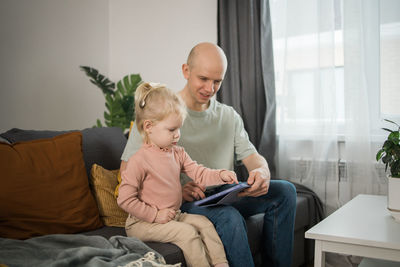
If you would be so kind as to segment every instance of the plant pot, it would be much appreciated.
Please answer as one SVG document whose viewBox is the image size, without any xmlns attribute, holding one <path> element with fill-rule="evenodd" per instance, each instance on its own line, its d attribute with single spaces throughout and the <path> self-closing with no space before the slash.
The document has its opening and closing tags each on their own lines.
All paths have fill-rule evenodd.
<svg viewBox="0 0 400 267">
<path fill-rule="evenodd" d="M 400 178 L 394 178 L 390 176 L 388 178 L 388 210 L 389 210 L 391 214 L 397 222 L 400 222 Z"/>
</svg>

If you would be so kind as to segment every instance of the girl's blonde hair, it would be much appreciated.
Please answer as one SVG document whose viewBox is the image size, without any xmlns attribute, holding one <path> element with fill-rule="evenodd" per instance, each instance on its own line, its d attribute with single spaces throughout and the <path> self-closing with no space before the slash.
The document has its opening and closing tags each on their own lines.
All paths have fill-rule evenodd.
<svg viewBox="0 0 400 267">
<path fill-rule="evenodd" d="M 175 113 L 176 115 L 181 117 L 184 120 L 186 116 L 186 107 L 184 103 L 180 97 L 164 85 L 161 84 L 144 82 L 137 87 L 135 94 L 135 120 L 137 128 L 142 137 L 146 139 L 145 132 L 144 134 L 143 124 L 145 120 L 149 120 L 155 123 L 161 121 L 170 115 Z"/>
</svg>

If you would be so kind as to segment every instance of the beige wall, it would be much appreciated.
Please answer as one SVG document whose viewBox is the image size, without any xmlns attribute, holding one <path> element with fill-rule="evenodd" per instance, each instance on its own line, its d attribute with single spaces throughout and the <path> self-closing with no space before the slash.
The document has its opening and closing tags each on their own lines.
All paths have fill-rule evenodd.
<svg viewBox="0 0 400 267">
<path fill-rule="evenodd" d="M 180 67 L 193 44 L 202 41 L 217 42 L 216 0 L 145 0 L 71 0 L 67 1 L 53 0 L 1 0 L 0 17 L 0 32 L 1 36 L 0 49 L 0 133 L 11 128 L 60 130 L 69 129 L 81 129 L 92 126 L 97 118 L 103 119 L 104 99 L 100 90 L 91 84 L 83 72 L 79 70 L 79 65 L 88 65 L 94 67 L 115 81 L 130 73 L 140 73 L 143 79 L 165 83 L 175 90 L 179 89 L 185 84 L 180 72 Z"/>
<path fill-rule="evenodd" d="M 164 83 L 174 90 L 180 90 L 184 85 L 184 80 L 181 74 L 181 66 L 186 60 L 187 55 L 192 47 L 197 43 L 203 41 L 217 42 L 217 0 L 145 0 L 118 0 L 120 1 L 110 1 L 110 76 L 114 79 L 120 79 L 128 73 L 140 73 L 144 80 Z"/>
</svg>

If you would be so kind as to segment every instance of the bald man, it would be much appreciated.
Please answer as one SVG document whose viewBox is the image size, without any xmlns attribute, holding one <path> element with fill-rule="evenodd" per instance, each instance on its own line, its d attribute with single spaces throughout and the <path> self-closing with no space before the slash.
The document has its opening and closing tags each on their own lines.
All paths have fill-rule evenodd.
<svg viewBox="0 0 400 267">
<path fill-rule="evenodd" d="M 234 170 L 234 163 L 242 162 L 249 172 L 247 180 L 251 187 L 239 194 L 242 198 L 230 206 L 221 206 L 204 208 L 192 205 L 193 201 L 225 189 L 232 185 L 225 185 L 206 189 L 183 176 L 181 180 L 183 187 L 182 196 L 185 202 L 181 207 L 182 212 L 205 215 L 214 225 L 224 245 L 230 266 L 250 267 L 254 265 L 248 241 L 245 219 L 259 213 L 265 213 L 264 218 L 262 242 L 262 266 L 290 266 L 292 257 L 294 219 L 296 206 L 296 189 L 290 182 L 279 180 L 270 180 L 270 173 L 267 162 L 257 151 L 251 143 L 245 130 L 240 115 L 231 107 L 221 103 L 212 98 L 219 90 L 227 68 L 227 59 L 222 49 L 213 43 L 200 43 L 191 50 L 186 63 L 182 65 L 182 74 L 187 81 L 185 86 L 179 93 L 187 106 L 188 115 L 181 129 L 181 138 L 178 144 L 183 146 L 192 159 L 209 168 Z M 142 139 L 135 128 L 122 155 L 121 170 L 131 156 L 141 147 Z"/>
</svg>

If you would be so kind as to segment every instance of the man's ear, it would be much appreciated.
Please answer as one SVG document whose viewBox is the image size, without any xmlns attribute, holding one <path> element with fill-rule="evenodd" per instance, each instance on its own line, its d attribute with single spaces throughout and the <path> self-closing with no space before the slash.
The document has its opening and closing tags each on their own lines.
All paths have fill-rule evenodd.
<svg viewBox="0 0 400 267">
<path fill-rule="evenodd" d="M 143 125 L 143 129 L 147 134 L 151 133 L 152 125 L 153 127 L 152 121 L 148 120 L 144 120 Z"/>
<path fill-rule="evenodd" d="M 189 65 L 185 63 L 185 64 L 182 65 L 182 71 L 183 75 L 186 80 L 188 79 L 190 74 L 190 70 Z"/>
</svg>

